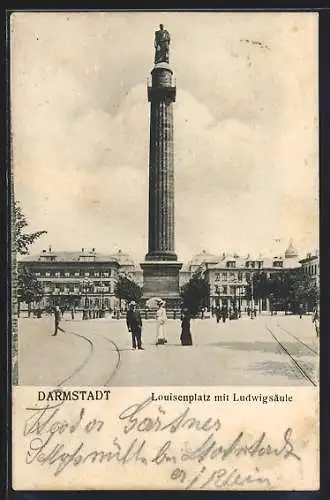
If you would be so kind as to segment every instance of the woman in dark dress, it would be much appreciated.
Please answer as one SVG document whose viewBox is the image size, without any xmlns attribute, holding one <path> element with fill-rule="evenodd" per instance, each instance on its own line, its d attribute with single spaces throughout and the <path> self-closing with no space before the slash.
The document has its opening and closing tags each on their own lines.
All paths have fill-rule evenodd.
<svg viewBox="0 0 330 500">
<path fill-rule="evenodd" d="M 185 346 L 188 345 L 192 345 L 192 339 L 190 327 L 190 317 L 188 312 L 184 310 L 184 312 L 181 323 L 181 337 L 180 335 L 181 344 Z"/>
</svg>

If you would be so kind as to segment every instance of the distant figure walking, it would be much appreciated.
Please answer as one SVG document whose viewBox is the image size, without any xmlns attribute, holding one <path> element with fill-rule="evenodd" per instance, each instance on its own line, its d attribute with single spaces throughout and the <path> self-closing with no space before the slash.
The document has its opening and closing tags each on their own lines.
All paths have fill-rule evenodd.
<svg viewBox="0 0 330 500">
<path fill-rule="evenodd" d="M 59 306 L 56 306 L 54 311 L 55 323 L 55 327 L 54 332 L 52 335 L 52 336 L 56 336 L 58 331 L 59 330 L 64 333 L 65 333 L 63 329 L 59 326 L 61 318 L 61 312 Z"/>
<path fill-rule="evenodd" d="M 221 312 L 222 318 L 223 323 L 225 323 L 228 316 L 228 308 L 224 305 L 223 304 Z"/>
<path fill-rule="evenodd" d="M 142 321 L 140 313 L 136 308 L 136 301 L 130 301 L 129 308 L 126 314 L 126 320 L 128 331 L 131 332 L 132 338 L 132 346 L 135 350 L 137 346 L 139 350 L 143 350 L 141 337 L 142 335 Z"/>
<path fill-rule="evenodd" d="M 190 326 L 190 316 L 188 312 L 189 311 L 184 311 L 183 317 L 181 323 L 181 334 L 180 338 L 182 346 L 192 345 L 192 338 Z"/>
<path fill-rule="evenodd" d="M 312 321 L 314 324 L 317 337 L 319 337 L 320 328 L 319 323 L 319 315 L 318 310 L 316 307 L 313 313 Z"/>
<path fill-rule="evenodd" d="M 167 343 L 166 335 L 165 335 L 167 320 L 167 316 L 165 307 L 165 303 L 166 302 L 162 301 L 157 305 L 159 305 L 158 309 L 156 313 L 156 345 L 163 344 Z"/>
<path fill-rule="evenodd" d="M 221 310 L 219 305 L 217 305 L 215 310 L 216 322 L 219 323 L 221 318 Z"/>
</svg>

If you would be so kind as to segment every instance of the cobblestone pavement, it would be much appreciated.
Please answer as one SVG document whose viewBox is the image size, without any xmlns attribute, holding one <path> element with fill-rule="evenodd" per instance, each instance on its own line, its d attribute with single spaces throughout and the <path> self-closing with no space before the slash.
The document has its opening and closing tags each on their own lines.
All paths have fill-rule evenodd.
<svg viewBox="0 0 330 500">
<path fill-rule="evenodd" d="M 296 316 L 260 316 L 253 320 L 247 317 L 218 324 L 214 319 L 192 320 L 193 346 L 180 346 L 180 321 L 170 320 L 167 326 L 167 345 L 155 346 L 156 325 L 154 320 L 144 321 L 142 338 L 145 351 L 132 350 L 130 337 L 124 320 L 113 320 L 108 318 L 83 321 L 64 318 L 60 326 L 66 331 L 53 338 L 53 319 L 49 317 L 38 319 L 21 318 L 19 324 L 19 383 L 24 385 L 63 386 L 103 385 L 124 386 L 172 386 L 176 385 L 217 386 L 228 385 L 291 386 L 316 384 L 318 375 L 318 343 L 310 315 L 300 319 Z"/>
</svg>

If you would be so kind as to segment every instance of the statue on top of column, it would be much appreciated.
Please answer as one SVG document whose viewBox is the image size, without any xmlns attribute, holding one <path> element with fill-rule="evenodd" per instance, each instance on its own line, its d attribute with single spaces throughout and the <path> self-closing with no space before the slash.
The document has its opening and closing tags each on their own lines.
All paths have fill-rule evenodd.
<svg viewBox="0 0 330 500">
<path fill-rule="evenodd" d="M 154 43 L 155 49 L 155 64 L 163 62 L 169 63 L 169 52 L 170 36 L 169 32 L 165 29 L 163 24 L 159 24 L 160 29 L 155 32 L 155 39 Z"/>
</svg>

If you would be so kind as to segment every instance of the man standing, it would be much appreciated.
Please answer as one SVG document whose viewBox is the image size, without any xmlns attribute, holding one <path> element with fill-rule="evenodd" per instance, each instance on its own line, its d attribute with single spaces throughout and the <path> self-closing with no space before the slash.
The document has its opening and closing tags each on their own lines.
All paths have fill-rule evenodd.
<svg viewBox="0 0 330 500">
<path fill-rule="evenodd" d="M 137 346 L 139 350 L 143 350 L 141 341 L 142 323 L 140 312 L 136 310 L 136 303 L 132 300 L 129 305 L 129 308 L 126 315 L 126 320 L 128 331 L 131 332 L 132 338 L 132 344 L 134 350 Z"/>
<path fill-rule="evenodd" d="M 64 331 L 59 325 L 61 317 L 61 312 L 59 306 L 56 306 L 54 311 L 55 321 L 55 330 L 52 336 L 56 336 L 57 335 L 57 331 L 59 330 L 64 333 L 65 333 Z"/>
</svg>

